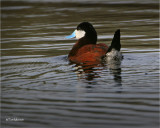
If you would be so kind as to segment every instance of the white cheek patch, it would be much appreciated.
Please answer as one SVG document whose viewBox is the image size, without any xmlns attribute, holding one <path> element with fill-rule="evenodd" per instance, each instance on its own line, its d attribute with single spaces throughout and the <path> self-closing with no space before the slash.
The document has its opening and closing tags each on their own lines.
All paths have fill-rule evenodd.
<svg viewBox="0 0 160 128">
<path fill-rule="evenodd" d="M 78 39 L 79 39 L 85 36 L 85 31 L 81 30 L 75 30 L 77 40 Z"/>
</svg>

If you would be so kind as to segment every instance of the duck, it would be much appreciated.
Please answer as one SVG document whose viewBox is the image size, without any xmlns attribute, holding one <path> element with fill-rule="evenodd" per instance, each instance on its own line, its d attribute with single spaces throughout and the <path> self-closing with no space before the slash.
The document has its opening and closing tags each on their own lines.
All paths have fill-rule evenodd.
<svg viewBox="0 0 160 128">
<path fill-rule="evenodd" d="M 73 46 L 68 55 L 68 58 L 70 62 L 78 64 L 97 64 L 101 63 L 104 60 L 110 61 L 113 60 L 121 60 L 122 58 L 122 56 L 120 52 L 121 47 L 120 38 L 120 29 L 118 29 L 116 30 L 110 46 L 108 46 L 104 43 L 98 43 L 97 45 L 97 33 L 95 29 L 91 23 L 87 22 L 83 22 L 79 24 L 71 35 L 65 37 L 68 39 L 75 38 L 77 39 L 77 41 Z"/>
</svg>

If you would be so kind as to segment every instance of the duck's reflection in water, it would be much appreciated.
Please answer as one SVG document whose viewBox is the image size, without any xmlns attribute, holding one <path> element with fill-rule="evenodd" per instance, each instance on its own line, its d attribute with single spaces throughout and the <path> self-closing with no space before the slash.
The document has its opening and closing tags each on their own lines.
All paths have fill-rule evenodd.
<svg viewBox="0 0 160 128">
<path fill-rule="evenodd" d="M 94 87 L 91 85 L 98 85 L 96 78 L 101 78 L 101 77 L 105 78 L 103 75 L 109 75 L 111 74 L 112 75 L 114 80 L 115 86 L 121 86 L 122 84 L 121 85 L 122 80 L 121 73 L 121 61 L 117 61 L 113 60 L 114 61 L 106 62 L 108 61 L 104 61 L 101 63 L 91 63 L 91 62 L 83 64 L 76 64 L 74 68 L 74 71 L 77 75 L 79 80 L 86 80 L 83 82 L 88 83 L 88 84 L 87 88 L 92 87 Z M 106 81 L 107 81 L 107 77 L 106 77 Z M 109 72 L 108 71 L 111 73 L 107 74 Z M 105 73 L 103 72 L 107 72 L 107 73 Z M 107 82 L 105 83 L 107 84 Z"/>
<path fill-rule="evenodd" d="M 121 60 L 116 61 L 118 60 L 113 60 L 108 62 L 107 63 L 108 67 L 112 75 L 114 76 L 115 86 L 122 86 L 122 82 L 121 84 L 122 81 L 121 72 Z"/>
<path fill-rule="evenodd" d="M 104 65 L 100 64 L 87 63 L 85 64 L 76 64 L 74 68 L 76 70 L 74 70 L 76 73 L 78 77 L 78 79 L 84 80 L 82 79 L 88 80 L 84 82 L 86 82 L 86 83 L 94 85 L 98 83 L 96 82 L 95 78 L 97 78 L 101 77 L 100 72 L 102 69 L 103 71 Z"/>
</svg>

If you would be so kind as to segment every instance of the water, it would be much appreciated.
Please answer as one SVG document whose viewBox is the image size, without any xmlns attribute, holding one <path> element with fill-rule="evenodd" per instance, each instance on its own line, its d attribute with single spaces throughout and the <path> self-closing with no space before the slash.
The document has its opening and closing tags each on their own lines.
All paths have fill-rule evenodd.
<svg viewBox="0 0 160 128">
<path fill-rule="evenodd" d="M 69 128 L 73 127 L 88 128 L 106 127 L 115 128 L 158 128 L 159 124 L 159 57 L 159 41 L 158 30 L 159 26 L 158 11 L 158 0 L 132 0 L 128 1 L 104 0 L 100 0 L 97 4 L 96 0 L 71 1 L 65 0 L 56 1 L 44 0 L 13 1 L 3 0 L 2 6 L 1 47 L 1 78 L 2 100 L 2 127 L 12 128 L 23 127 L 27 128 L 31 127 L 54 128 L 62 127 Z M 106 64 L 97 66 L 87 67 L 68 63 L 67 56 L 69 52 L 76 40 L 67 40 L 63 37 L 72 33 L 78 24 L 83 21 L 90 21 L 96 29 L 98 34 L 98 42 L 105 43 L 109 46 L 114 33 L 117 29 L 121 29 L 121 37 L 122 51 L 124 58 L 120 66 L 116 67 L 113 65 Z"/>
</svg>

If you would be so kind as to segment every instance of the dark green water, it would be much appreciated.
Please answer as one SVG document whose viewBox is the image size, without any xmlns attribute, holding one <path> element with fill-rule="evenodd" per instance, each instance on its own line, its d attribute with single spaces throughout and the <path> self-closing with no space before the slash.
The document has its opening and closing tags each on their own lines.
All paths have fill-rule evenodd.
<svg viewBox="0 0 160 128">
<path fill-rule="evenodd" d="M 1 5 L 1 67 L 2 117 L 2 128 L 35 128 L 39 127 L 46 128 L 102 128 L 159 128 L 159 29 L 159 9 L 157 0 L 130 0 L 126 1 L 106 0 L 101 0 L 97 2 L 96 0 L 81 0 L 77 1 L 59 0 L 60 1 L 42 0 L 14 1 L 2 0 Z M 79 23 L 83 21 L 88 21 L 92 23 L 98 34 L 98 42 L 110 45 L 114 33 L 117 29 L 121 29 L 121 37 L 122 51 L 124 58 L 121 65 L 118 69 L 110 65 L 96 67 L 86 73 L 82 67 L 69 64 L 67 57 L 68 53 L 72 47 L 76 40 L 66 40 L 65 36 L 71 34 Z M 15 118 L 19 119 L 17 122 Z"/>
</svg>

